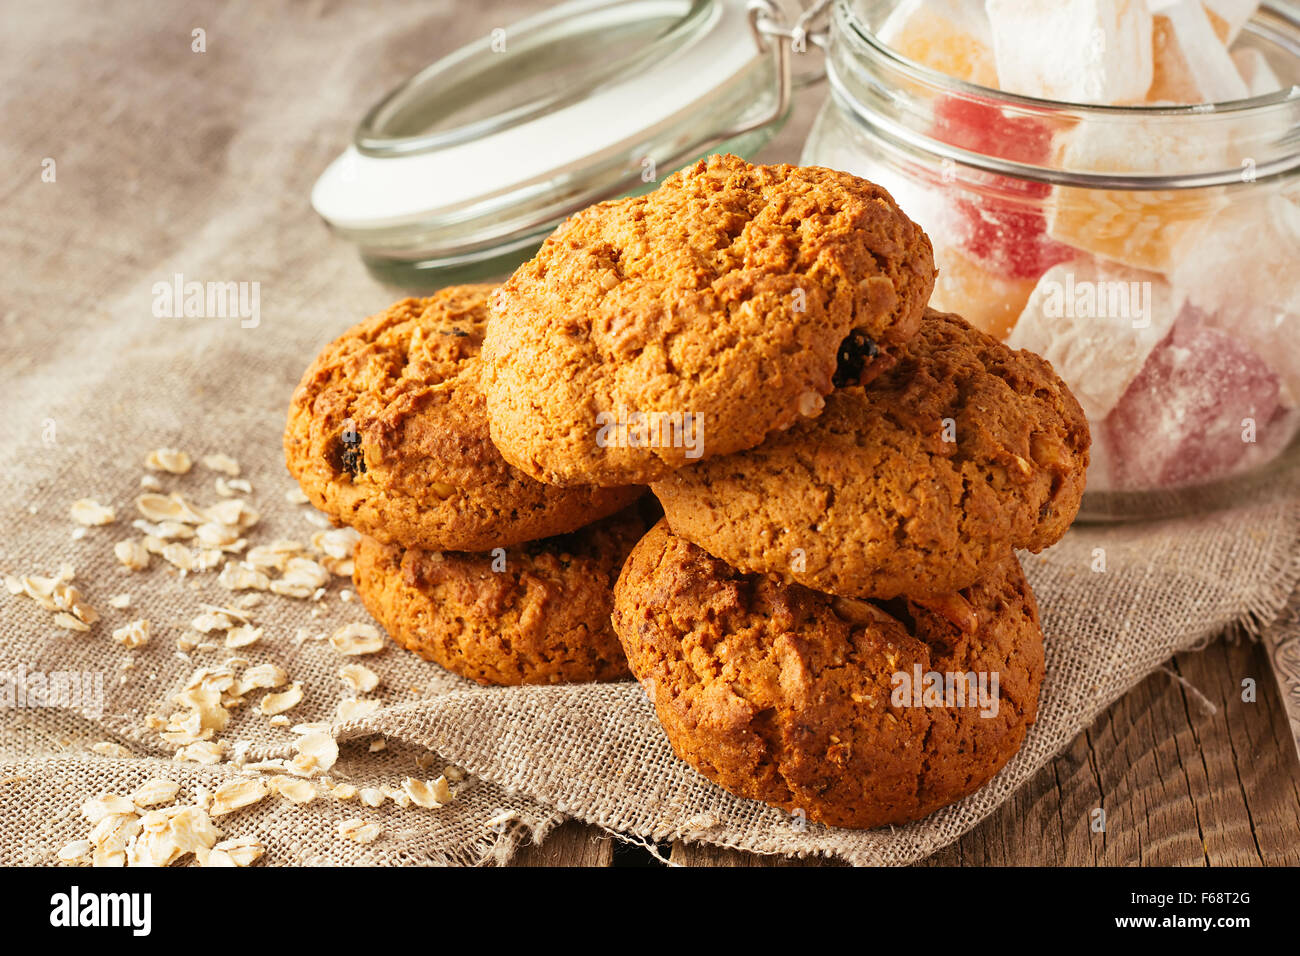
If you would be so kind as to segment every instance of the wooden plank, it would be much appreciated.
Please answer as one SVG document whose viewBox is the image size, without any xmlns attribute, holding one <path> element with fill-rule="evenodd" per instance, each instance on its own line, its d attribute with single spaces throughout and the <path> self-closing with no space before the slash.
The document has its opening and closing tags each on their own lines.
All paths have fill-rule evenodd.
<svg viewBox="0 0 1300 956">
<path fill-rule="evenodd" d="M 612 838 L 598 828 L 577 821 L 569 820 L 559 825 L 539 844 L 528 844 L 521 847 L 509 865 L 517 867 L 608 867 L 612 865 L 613 857 Z"/>
<path fill-rule="evenodd" d="M 673 845 L 670 857 L 671 862 L 682 866 L 697 867 L 793 867 L 841 866 L 841 862 L 819 858 L 795 858 L 754 854 L 702 844 L 689 844 L 678 842 Z"/>
<path fill-rule="evenodd" d="M 1189 690 L 1168 674 L 1156 673 L 1111 707 L 1080 738 L 980 826 L 922 865 L 1295 865 L 1300 859 L 1300 762 L 1288 742 L 1288 724 L 1262 648 L 1252 643 L 1230 644 L 1220 641 L 1202 652 L 1179 654 L 1172 669 L 1197 690 Z M 1254 677 L 1258 696 L 1253 704 L 1241 700 L 1241 680 Z M 1106 810 L 1106 832 L 1092 831 L 1092 811 L 1099 806 Z M 1198 690 L 1217 710 L 1212 715 L 1199 700 Z"/>
</svg>

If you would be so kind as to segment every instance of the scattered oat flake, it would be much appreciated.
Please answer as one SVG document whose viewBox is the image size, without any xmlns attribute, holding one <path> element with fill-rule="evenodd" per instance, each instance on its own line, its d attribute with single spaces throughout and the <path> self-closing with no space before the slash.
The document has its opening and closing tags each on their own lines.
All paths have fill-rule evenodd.
<svg viewBox="0 0 1300 956">
<path fill-rule="evenodd" d="M 380 701 L 371 699 L 347 699 L 340 702 L 337 709 L 337 713 L 339 721 L 346 721 L 368 716 L 379 709 Z"/>
<path fill-rule="evenodd" d="M 492 829 L 499 828 L 519 818 L 518 812 L 514 810 L 504 810 L 485 821 L 485 826 Z"/>
<path fill-rule="evenodd" d="M 129 608 L 132 603 L 132 596 L 128 593 L 121 593 L 112 597 L 108 602 L 111 607 L 121 610 Z"/>
<path fill-rule="evenodd" d="M 263 635 L 263 628 L 246 624 L 233 627 L 227 632 L 225 640 L 225 648 L 232 649 L 249 646 L 260 640 Z"/>
<path fill-rule="evenodd" d="M 273 593 L 301 599 L 315 596 L 318 590 L 329 583 L 331 576 L 329 571 L 317 562 L 305 557 L 291 557 L 285 564 L 282 577 L 271 582 L 270 589 Z"/>
<path fill-rule="evenodd" d="M 223 568 L 218 577 L 218 584 L 230 590 L 269 590 L 271 579 L 263 572 L 240 562 L 228 561 Z"/>
<path fill-rule="evenodd" d="M 201 459 L 202 465 L 209 470 L 216 471 L 231 477 L 238 477 L 241 472 L 240 466 L 237 460 L 225 454 L 217 453 L 205 455 Z"/>
<path fill-rule="evenodd" d="M 445 777 L 441 776 L 432 781 L 421 781 L 410 777 L 403 779 L 402 788 L 416 806 L 427 808 L 439 808 L 451 801 L 451 792 Z"/>
<path fill-rule="evenodd" d="M 116 520 L 115 510 L 111 507 L 100 504 L 92 499 L 82 498 L 73 502 L 69 511 L 71 519 L 78 524 L 85 527 L 100 526 L 112 523 Z"/>
<path fill-rule="evenodd" d="M 341 782 L 334 785 L 330 792 L 335 798 L 345 801 L 357 798 L 359 790 L 355 785 L 345 782 Z"/>
<path fill-rule="evenodd" d="M 57 859 L 61 862 L 69 863 L 82 861 L 90 856 L 92 852 L 92 845 L 88 839 L 80 839 L 67 844 L 57 852 Z"/>
<path fill-rule="evenodd" d="M 382 738 L 373 739 L 368 746 L 368 752 L 373 753 L 381 752 L 387 749 L 387 742 Z"/>
<path fill-rule="evenodd" d="M 256 803 L 267 796 L 268 789 L 264 781 L 259 778 L 249 778 L 251 779 L 231 781 L 220 786 L 214 793 L 210 815 L 214 817 L 230 813 Z"/>
<path fill-rule="evenodd" d="M 380 682 L 378 675 L 372 670 L 364 665 L 357 663 L 350 663 L 339 668 L 338 675 L 352 690 L 358 693 L 367 693 L 374 690 Z"/>
<path fill-rule="evenodd" d="M 257 523 L 259 516 L 243 499 L 232 499 L 224 500 L 208 507 L 204 513 L 208 521 L 214 523 L 234 526 L 240 529 L 246 529 Z"/>
<path fill-rule="evenodd" d="M 249 866 L 264 853 L 264 846 L 259 840 L 253 837 L 240 837 L 218 843 L 214 849 L 223 850 L 230 854 L 240 866 Z"/>
<path fill-rule="evenodd" d="M 172 802 L 179 791 L 179 786 L 176 782 L 161 778 L 152 778 L 142 783 L 133 793 L 130 799 L 136 807 L 149 807 Z"/>
<path fill-rule="evenodd" d="M 309 500 L 306 494 L 299 488 L 295 487 L 287 490 L 284 497 L 289 503 L 298 504 L 306 504 Z"/>
<path fill-rule="evenodd" d="M 235 497 L 240 494 L 249 495 L 253 493 L 253 487 L 248 480 L 240 478 L 225 479 L 219 476 L 215 479 L 214 486 L 218 494 L 223 497 Z"/>
<path fill-rule="evenodd" d="M 161 544 L 167 542 L 192 540 L 196 535 L 195 529 L 182 521 L 168 520 L 153 522 L 142 519 L 137 519 L 132 522 L 132 527 L 142 532 L 145 536 L 145 544 L 147 548 L 151 547 L 150 540 L 155 538 L 159 543 L 156 549 L 161 550 Z"/>
<path fill-rule="evenodd" d="M 189 853 L 196 856 L 211 848 L 222 834 L 201 806 L 185 806 L 150 810 L 139 818 L 139 831 L 127 847 L 127 866 L 167 866 Z"/>
<path fill-rule="evenodd" d="M 209 850 L 201 849 L 194 853 L 201 867 L 249 867 L 264 854 L 265 848 L 261 842 L 250 836 L 219 842 Z"/>
<path fill-rule="evenodd" d="M 352 840 L 361 844 L 368 844 L 374 842 L 381 834 L 382 830 L 378 823 L 365 821 L 358 818 L 352 818 L 338 823 L 338 831 L 343 838 Z"/>
<path fill-rule="evenodd" d="M 126 625 L 113 631 L 112 636 L 113 640 L 129 649 L 134 649 L 144 646 L 149 642 L 151 635 L 151 624 L 147 619 L 134 620 Z"/>
<path fill-rule="evenodd" d="M 272 663 L 266 663 L 245 669 L 233 689 L 241 696 L 254 689 L 271 689 L 283 686 L 288 682 L 287 674 L 282 668 Z"/>
<path fill-rule="evenodd" d="M 198 741 L 181 748 L 176 752 L 176 758 L 182 761 L 192 762 L 204 765 L 214 765 L 221 762 L 225 750 L 220 743 L 212 741 Z"/>
<path fill-rule="evenodd" d="M 196 525 L 204 523 L 213 519 L 191 504 L 182 496 L 176 493 L 166 495 L 159 493 L 146 493 L 137 497 L 135 502 L 137 509 L 145 519 L 154 522 L 173 522 Z"/>
<path fill-rule="evenodd" d="M 169 543 L 162 549 L 161 557 L 182 571 L 195 570 L 195 557 L 193 552 L 184 545 L 177 543 Z"/>
<path fill-rule="evenodd" d="M 350 558 L 360 537 L 359 532 L 351 528 L 345 527 L 314 533 L 310 539 L 312 547 L 317 551 L 337 559 Z"/>
<path fill-rule="evenodd" d="M 183 451 L 171 448 L 159 448 L 149 453 L 144 462 L 146 468 L 152 471 L 162 471 L 174 474 L 185 474 L 192 468 L 192 461 L 189 455 Z"/>
<path fill-rule="evenodd" d="M 296 706 L 303 698 L 302 686 L 300 682 L 294 682 L 285 692 L 267 694 L 262 700 L 260 706 L 261 713 L 266 716 L 270 716 L 280 714 Z"/>
<path fill-rule="evenodd" d="M 214 609 L 205 611 L 190 622 L 190 626 L 200 633 L 208 633 L 213 631 L 230 629 L 235 626 L 235 622 L 227 612 Z"/>
<path fill-rule="evenodd" d="M 235 526 L 211 522 L 206 522 L 196 527 L 194 533 L 201 544 L 211 548 L 223 549 L 237 547 L 240 541 L 240 529 Z"/>
<path fill-rule="evenodd" d="M 85 801 L 80 808 L 81 815 L 92 825 L 96 825 L 103 819 L 111 815 L 118 815 L 134 813 L 135 807 L 131 802 L 125 798 L 109 792 L 105 792 Z"/>
<path fill-rule="evenodd" d="M 368 787 L 360 789 L 359 794 L 360 802 L 368 807 L 375 808 L 381 807 L 386 798 L 383 792 L 377 788 L 373 787 Z"/>
<path fill-rule="evenodd" d="M 336 630 L 330 638 L 331 645 L 337 652 L 346 656 L 358 656 L 372 654 L 382 650 L 384 646 L 384 639 L 375 626 L 367 623 L 354 622 L 343 626 Z"/>
<path fill-rule="evenodd" d="M 277 775 L 270 780 L 270 788 L 272 792 L 295 804 L 306 804 L 312 802 L 318 794 L 315 785 L 304 779 L 281 775 Z"/>
<path fill-rule="evenodd" d="M 82 621 L 73 615 L 64 612 L 60 612 L 55 614 L 53 619 L 55 624 L 61 628 L 77 632 L 88 632 L 91 628 Z"/>
<path fill-rule="evenodd" d="M 125 858 L 119 863 L 115 858 L 116 853 L 123 853 L 131 841 L 141 830 L 141 820 L 133 810 L 126 813 L 111 813 L 101 818 L 91 829 L 87 838 L 93 845 L 95 858 L 92 865 L 98 866 L 105 865 L 100 859 L 106 858 L 110 861 L 106 865 L 126 865 Z"/>
<path fill-rule="evenodd" d="M 337 761 L 339 753 L 338 745 L 334 738 L 327 733 L 315 732 L 304 736 L 297 741 L 297 748 L 299 756 L 309 758 L 314 762 L 312 766 L 322 772 L 331 769 Z"/>
</svg>

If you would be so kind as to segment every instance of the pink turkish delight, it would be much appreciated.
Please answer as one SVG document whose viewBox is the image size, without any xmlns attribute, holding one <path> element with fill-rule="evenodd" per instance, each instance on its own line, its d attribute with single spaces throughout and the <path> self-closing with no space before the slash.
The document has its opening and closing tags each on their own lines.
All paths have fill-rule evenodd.
<svg viewBox="0 0 1300 956">
<path fill-rule="evenodd" d="M 1175 324 L 1169 336 L 1152 351 L 1150 358 L 1102 425 L 1102 440 L 1108 448 L 1110 477 L 1114 487 L 1124 489 L 1156 488 L 1207 482 L 1260 463 L 1275 455 L 1294 435 L 1297 416 L 1286 400 L 1279 377 L 1269 364 L 1236 337 L 1205 324 L 1196 310 L 1188 308 Z"/>
<path fill-rule="evenodd" d="M 1011 280 L 1036 279 L 1055 264 L 1074 258 L 1074 250 L 1048 237 L 1046 220 L 1041 204 L 1052 188 L 1048 184 L 990 175 L 977 193 L 973 185 L 953 186 L 950 191 L 954 219 L 948 241 L 986 271 Z M 973 98 L 953 96 L 939 102 L 935 112 L 933 131 L 935 138 L 972 152 L 1028 164 L 1046 163 L 1052 150 L 1052 130 L 1032 116 L 1007 115 L 999 106 Z"/>
</svg>

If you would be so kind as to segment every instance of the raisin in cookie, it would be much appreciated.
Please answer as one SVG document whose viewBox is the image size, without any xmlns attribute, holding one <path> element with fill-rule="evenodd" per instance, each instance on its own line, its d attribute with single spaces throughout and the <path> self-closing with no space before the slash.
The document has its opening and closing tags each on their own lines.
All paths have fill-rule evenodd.
<svg viewBox="0 0 1300 956">
<path fill-rule="evenodd" d="M 736 795 L 763 801 L 828 825 L 865 828 L 913 821 L 980 788 L 1017 752 L 1035 716 L 1045 664 L 1036 604 L 1015 556 L 1007 552 L 970 588 L 937 598 L 875 602 L 838 598 L 767 576 L 742 574 L 658 524 L 635 548 L 616 586 L 614 622 L 633 674 L 644 686 L 676 754 L 705 776 Z"/>
<path fill-rule="evenodd" d="M 864 387 L 840 390 L 828 398 L 822 415 L 774 436 L 758 448 L 682 470 L 653 485 L 672 530 L 743 571 L 769 573 L 826 592 L 858 598 L 945 593 L 969 586 L 1014 547 L 1038 551 L 1060 539 L 1078 511 L 1089 455 L 1089 430 L 1079 403 L 1045 360 L 1028 351 L 1014 351 L 952 315 L 929 311 L 916 337 L 895 351 L 895 364 Z"/>
<path fill-rule="evenodd" d="M 304 375 L 292 399 L 284 441 L 287 466 L 313 504 L 339 523 L 348 525 L 383 542 L 436 549 L 483 550 L 570 531 L 624 507 L 644 491 L 638 488 L 550 487 L 506 464 L 490 440 L 480 382 L 480 352 L 490 286 L 463 286 L 444 289 L 428 299 L 406 299 L 349 330 L 324 349 Z"/>
<path fill-rule="evenodd" d="M 693 462 L 755 446 L 768 434 L 816 414 L 833 387 L 865 380 L 877 355 L 914 334 L 935 276 L 930 241 L 882 188 L 851 175 L 817 167 L 753 166 L 734 156 L 715 156 L 671 176 L 652 194 L 593 205 L 565 221 L 493 297 L 483 352 L 491 434 L 506 459 L 536 479 L 560 485 L 644 483 Z"/>
<path fill-rule="evenodd" d="M 625 659 L 610 623 L 613 586 L 625 558 L 648 525 L 644 510 L 634 506 L 576 532 L 504 549 L 497 554 L 405 550 L 363 537 L 356 548 L 353 579 L 363 603 L 397 643 L 458 674 L 483 684 L 514 685 L 620 680 L 628 676 Z"/>
</svg>

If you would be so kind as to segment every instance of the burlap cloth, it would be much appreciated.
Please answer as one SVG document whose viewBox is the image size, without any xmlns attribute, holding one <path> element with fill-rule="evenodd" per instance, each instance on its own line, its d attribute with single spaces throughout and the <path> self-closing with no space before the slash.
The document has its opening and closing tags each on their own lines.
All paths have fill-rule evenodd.
<svg viewBox="0 0 1300 956">
<path fill-rule="evenodd" d="M 142 716 L 172 711 L 167 702 L 198 665 L 220 663 L 230 651 L 177 655 L 176 642 L 203 602 L 229 603 L 213 572 L 182 579 L 161 561 L 134 575 L 117 564 L 111 550 L 130 530 L 144 455 L 159 445 L 235 456 L 254 486 L 254 543 L 312 534 L 307 507 L 288 502 L 279 438 L 286 402 L 302 369 L 322 343 L 395 297 L 368 277 L 349 248 L 330 237 L 306 205 L 309 187 L 373 97 L 439 51 L 516 19 L 535 3 L 480 3 L 463 13 L 444 3 L 165 5 L 127 16 L 119 5 L 44 3 L 8 9 L 3 77 L 2 303 L 0 573 L 52 574 L 66 561 L 103 619 L 89 635 L 61 632 L 32 600 L 0 594 L 0 671 L 95 671 L 105 675 L 105 713 L 97 719 L 70 709 L 11 708 L 0 711 L 0 863 L 49 863 L 60 846 L 87 833 L 76 807 L 100 790 L 127 793 L 148 776 L 180 781 L 183 797 L 236 776 L 234 768 L 178 762 Z M 505 858 L 569 815 L 639 840 L 699 840 L 764 853 L 833 855 L 858 864 L 913 862 L 953 840 L 991 811 L 1114 700 L 1173 654 L 1232 628 L 1256 633 L 1276 618 L 1299 578 L 1300 503 L 1292 500 L 1205 518 L 1127 528 L 1082 528 L 1025 565 L 1042 607 L 1049 661 L 1038 721 L 1019 756 L 983 791 L 912 826 L 878 833 L 799 827 L 783 812 L 728 796 L 674 758 L 637 685 L 481 689 L 393 648 L 364 660 L 382 676 L 380 712 L 335 728 L 345 744 L 334 777 L 365 785 L 432 776 L 452 762 L 472 774 L 444 809 L 366 808 L 325 797 L 302 807 L 274 797 L 220 821 L 229 835 L 261 837 L 268 863 L 475 863 Z M 255 613 L 267 636 L 241 656 L 278 663 L 307 689 L 294 721 L 330 719 L 344 694 L 338 656 L 325 641 L 294 641 L 299 628 L 323 634 L 366 613 L 340 598 L 341 581 L 319 603 L 271 596 Z M 260 283 L 260 325 L 246 329 L 234 318 L 155 318 L 152 285 L 181 273 L 187 280 Z M 249 757 L 290 754 L 295 736 L 247 706 L 237 711 L 221 739 L 250 744 Z M 119 521 L 74 540 L 68 505 L 83 496 L 116 506 Z M 799 104 L 798 118 L 765 155 L 793 159 L 819 93 Z M 205 504 L 215 500 L 212 473 L 199 468 L 163 482 Z M 368 846 L 340 839 L 335 824 L 356 815 L 382 823 L 384 835 Z M 135 617 L 154 623 L 152 644 L 128 653 L 108 635 Z M 101 740 L 124 744 L 134 757 L 103 757 L 86 749 Z M 107 599 L 125 591 L 134 597 L 130 610 L 111 610 Z M 191 52 L 193 29 L 205 29 L 207 53 Z M 45 158 L 55 160 L 55 182 L 41 181 Z M 1106 571 L 1095 572 L 1096 548 L 1105 548 Z"/>
</svg>

